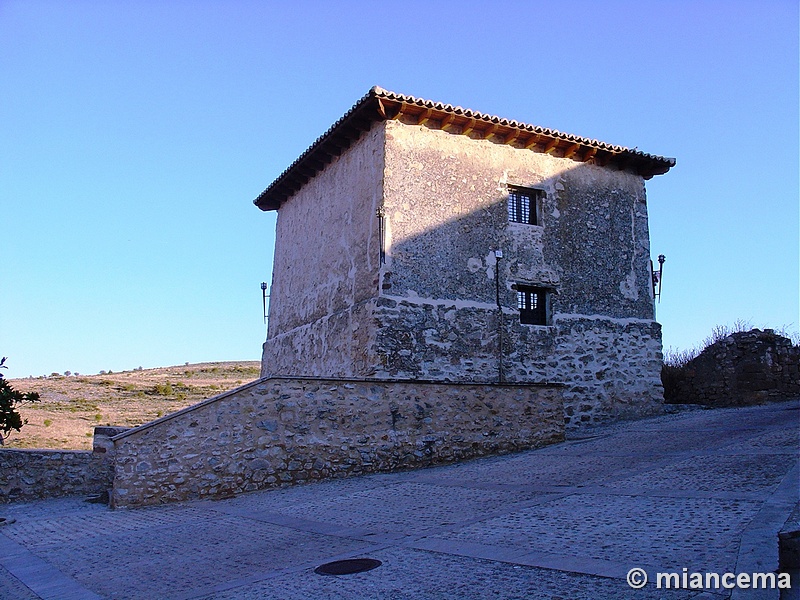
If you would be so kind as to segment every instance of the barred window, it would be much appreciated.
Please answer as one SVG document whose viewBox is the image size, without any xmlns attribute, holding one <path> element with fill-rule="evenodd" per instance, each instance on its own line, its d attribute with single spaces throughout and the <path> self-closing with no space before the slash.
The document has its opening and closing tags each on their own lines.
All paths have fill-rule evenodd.
<svg viewBox="0 0 800 600">
<path fill-rule="evenodd" d="M 520 223 L 532 225 L 539 225 L 539 213 L 538 200 L 543 194 L 542 190 L 517 187 L 509 187 L 508 208 L 508 214 L 510 222 Z"/>
<path fill-rule="evenodd" d="M 529 286 L 517 285 L 517 302 L 520 313 L 520 323 L 524 324 L 539 325 L 548 325 L 547 312 L 547 290 L 544 288 Z"/>
</svg>

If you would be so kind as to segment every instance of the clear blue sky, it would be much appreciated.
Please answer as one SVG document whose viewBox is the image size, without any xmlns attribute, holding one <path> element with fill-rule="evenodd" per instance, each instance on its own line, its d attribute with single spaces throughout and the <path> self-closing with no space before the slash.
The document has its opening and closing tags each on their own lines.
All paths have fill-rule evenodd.
<svg viewBox="0 0 800 600">
<path fill-rule="evenodd" d="M 755 325 L 798 329 L 798 6 L 795 0 L 493 2 L 216 1 L 0 0 L 0 355 L 9 356 L 9 377 L 69 371 L 84 373 L 221 360 L 259 360 L 264 334 L 259 283 L 270 280 L 275 214 L 258 211 L 251 201 L 372 85 L 677 158 L 675 169 L 648 182 L 652 255 L 666 254 L 662 303 L 657 307 L 666 347 L 687 348 L 705 338 L 714 326 L 745 318 Z"/>
</svg>

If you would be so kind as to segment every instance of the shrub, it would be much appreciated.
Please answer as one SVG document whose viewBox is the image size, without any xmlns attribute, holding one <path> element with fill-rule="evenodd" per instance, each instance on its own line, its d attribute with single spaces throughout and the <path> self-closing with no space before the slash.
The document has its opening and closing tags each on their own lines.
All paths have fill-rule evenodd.
<svg viewBox="0 0 800 600">
<path fill-rule="evenodd" d="M 0 446 L 3 442 L 3 440 L 9 436 L 12 430 L 20 431 L 22 426 L 27 424 L 27 419 L 22 419 L 17 409 L 18 406 L 23 403 L 32 403 L 40 400 L 39 394 L 35 392 L 30 392 L 22 393 L 12 387 L 0 372 Z M 4 357 L 0 359 L 0 368 L 6 368 L 5 363 L 8 358 Z"/>
<path fill-rule="evenodd" d="M 715 343 L 724 339 L 734 333 L 749 332 L 752 328 L 751 324 L 747 321 L 739 319 L 734 322 L 732 326 L 722 325 L 718 325 L 713 328 L 711 334 L 706 337 L 699 345 L 686 350 L 676 350 L 672 348 L 664 350 L 664 366 L 668 368 L 675 368 L 679 369 L 684 367 L 704 350 Z"/>
<path fill-rule="evenodd" d="M 160 395 L 167 396 L 172 395 L 174 391 L 169 381 L 164 384 L 156 384 L 155 389 L 156 393 Z"/>
</svg>

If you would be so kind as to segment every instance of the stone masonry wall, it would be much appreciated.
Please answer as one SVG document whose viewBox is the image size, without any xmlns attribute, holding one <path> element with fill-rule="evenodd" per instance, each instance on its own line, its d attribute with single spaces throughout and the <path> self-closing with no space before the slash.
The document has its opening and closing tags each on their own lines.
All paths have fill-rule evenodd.
<svg viewBox="0 0 800 600">
<path fill-rule="evenodd" d="M 370 298 L 354 305 L 269 338 L 263 346 L 262 363 L 262 376 L 349 377 L 372 377 L 376 371 L 374 351 L 375 328 L 372 324 L 375 299 Z"/>
<path fill-rule="evenodd" d="M 568 382 L 565 394 L 565 418 L 568 429 L 575 429 L 581 426 L 622 419 L 639 418 L 663 413 L 663 388 L 660 381 L 662 359 L 661 325 L 653 321 L 635 319 L 577 318 L 562 316 L 555 321 L 557 333 L 554 352 L 547 362 L 551 379 Z"/>
<path fill-rule="evenodd" d="M 111 489 L 114 470 L 113 444 L 110 437 L 127 430 L 128 428 L 96 427 L 92 451 L 29 449 L 0 449 L 0 502 L 25 501 L 46 498 L 76 495 L 91 495 L 100 494 Z"/>
<path fill-rule="evenodd" d="M 536 447 L 564 440 L 562 390 L 560 386 L 445 384 L 431 382 L 292 378 L 271 378 L 258 381 L 115 437 L 116 474 L 112 496 L 112 506 L 135 506 L 198 498 L 219 498 L 243 492 L 322 479 L 430 465 Z"/>
<path fill-rule="evenodd" d="M 619 418 L 655 414 L 661 402 L 661 332 L 654 318 L 646 195 L 643 178 L 634 174 L 397 121 L 377 125 L 279 208 L 270 328 L 262 359 L 262 376 L 298 376 L 488 382 L 506 382 L 563 382 L 568 388 L 565 418 L 570 428 Z M 518 285 L 547 288 L 547 325 L 520 324 L 516 290 Z M 507 203 L 510 186 L 532 187 L 540 191 L 536 225 L 509 222 Z M 494 254 L 497 248 L 504 252 L 499 264 Z M 380 263 L 382 239 L 386 262 Z"/>
<path fill-rule="evenodd" d="M 764 331 L 754 329 L 748 332 L 734 333 L 707 347 L 695 358 L 682 367 L 665 366 L 662 373 L 666 402 L 700 404 L 711 406 L 731 406 L 752 404 L 800 396 L 800 347 L 792 345 L 791 341 L 769 329 Z"/>
</svg>

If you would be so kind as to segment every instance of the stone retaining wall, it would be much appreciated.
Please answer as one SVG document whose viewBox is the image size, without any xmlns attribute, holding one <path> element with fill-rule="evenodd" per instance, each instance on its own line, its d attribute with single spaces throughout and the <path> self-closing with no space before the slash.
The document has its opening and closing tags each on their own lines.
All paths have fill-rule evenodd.
<svg viewBox="0 0 800 600">
<path fill-rule="evenodd" d="M 116 467 L 111 506 L 127 507 L 199 498 L 220 498 L 243 492 L 315 480 L 438 464 L 485 455 L 515 451 L 564 440 L 563 386 L 545 385 L 446 384 L 430 382 L 294 378 L 263 379 L 114 437 Z"/>
</svg>

